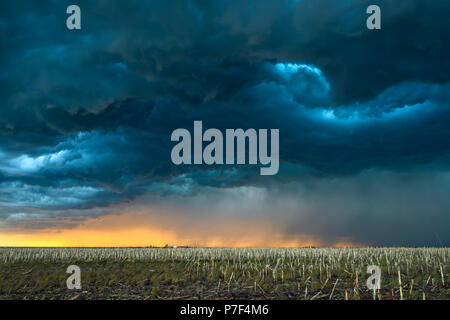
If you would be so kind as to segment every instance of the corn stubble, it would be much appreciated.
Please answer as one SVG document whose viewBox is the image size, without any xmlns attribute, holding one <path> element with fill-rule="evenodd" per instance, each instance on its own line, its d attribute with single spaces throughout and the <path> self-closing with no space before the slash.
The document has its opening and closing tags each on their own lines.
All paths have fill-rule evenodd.
<svg viewBox="0 0 450 320">
<path fill-rule="evenodd" d="M 309 248 L 265 249 L 193 248 L 0 248 L 0 299 L 231 299 L 301 299 L 314 300 L 323 299 L 344 300 L 367 299 L 422 300 L 427 299 L 450 299 L 449 268 L 450 248 Z M 81 269 L 82 290 L 70 290 L 66 288 L 66 270 L 69 265 L 78 265 Z M 370 276 L 366 272 L 368 265 L 378 265 L 381 269 L 381 288 L 375 291 L 367 288 L 366 279 Z"/>
</svg>

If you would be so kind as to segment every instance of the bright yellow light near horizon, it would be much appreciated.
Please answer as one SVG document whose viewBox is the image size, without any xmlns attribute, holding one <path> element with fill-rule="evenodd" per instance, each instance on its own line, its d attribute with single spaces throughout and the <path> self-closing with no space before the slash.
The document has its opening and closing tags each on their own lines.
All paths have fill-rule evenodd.
<svg viewBox="0 0 450 320">
<path fill-rule="evenodd" d="M 88 219 L 77 226 L 65 229 L 59 228 L 53 228 L 42 230 L 30 230 L 22 229 L 0 233 L 0 246 L 7 247 L 136 247 L 155 246 L 160 247 L 166 245 L 201 247 L 227 247 L 244 248 L 255 247 L 280 248 L 307 247 L 311 246 L 316 247 L 328 246 L 337 247 L 354 247 L 359 245 L 346 240 L 332 244 L 322 242 L 305 235 L 287 235 L 270 223 L 263 221 L 247 221 L 242 219 L 230 221 L 207 220 L 197 223 L 179 217 L 175 218 L 169 214 L 154 213 L 150 215 L 140 212 L 127 212 L 127 213 Z"/>
<path fill-rule="evenodd" d="M 15 246 L 38 247 L 121 247 L 144 246 L 149 245 L 162 246 L 173 237 L 163 232 L 144 229 L 106 230 L 89 230 L 67 229 L 69 230 L 39 232 L 35 232 L 28 234 L 7 234 L 0 236 L 0 246 Z"/>
<path fill-rule="evenodd" d="M 276 239 L 273 241 L 269 241 L 259 238 L 252 239 L 248 238 L 239 239 L 231 241 L 223 238 L 196 240 L 183 240 L 176 236 L 169 236 L 169 234 L 162 231 L 153 231 L 142 229 L 132 229 L 130 230 L 102 231 L 89 231 L 71 230 L 59 232 L 24 234 L 9 234 L 0 236 L 0 246 L 7 247 L 130 247 L 155 246 L 163 247 L 165 244 L 183 246 L 218 247 L 229 247 L 242 248 L 261 247 L 274 248 L 281 247 L 285 248 L 304 247 L 320 247 L 321 243 L 310 241 Z M 331 247 L 353 247 L 357 245 L 350 243 L 336 243 Z"/>
<path fill-rule="evenodd" d="M 5 247 L 67 247 L 66 242 L 60 240 L 44 239 L 36 239 L 35 237 L 31 237 L 24 235 L 9 235 L 5 236 L 0 236 L 0 246 Z"/>
</svg>

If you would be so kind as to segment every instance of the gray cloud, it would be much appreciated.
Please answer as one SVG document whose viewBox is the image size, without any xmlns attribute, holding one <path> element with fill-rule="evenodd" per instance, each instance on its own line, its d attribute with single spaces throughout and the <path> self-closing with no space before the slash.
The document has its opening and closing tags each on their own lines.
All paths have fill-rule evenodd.
<svg viewBox="0 0 450 320">
<path fill-rule="evenodd" d="M 413 0 L 398 2 L 378 1 L 382 11 L 382 31 L 368 31 L 365 27 L 367 1 L 264 1 L 248 2 L 238 1 L 157 1 L 81 2 L 83 28 L 79 31 L 68 31 L 65 27 L 67 1 L 0 3 L 0 100 L 0 187 L 0 219 L 8 221 L 38 214 L 42 217 L 87 216 L 108 213 L 118 204 L 126 205 L 147 197 L 152 205 L 168 203 L 181 195 L 185 199 L 196 199 L 203 191 L 228 199 L 228 192 L 237 188 L 255 188 L 272 192 L 283 201 L 270 200 L 272 212 L 292 212 L 278 221 L 290 232 L 307 232 L 300 225 L 308 225 L 310 231 L 332 240 L 346 234 L 358 241 L 385 244 L 403 244 L 403 236 L 414 244 L 434 243 L 427 230 L 422 236 L 419 229 L 430 213 L 441 225 L 431 224 L 445 244 L 449 241 L 441 227 L 448 227 L 447 204 L 439 190 L 449 190 L 445 177 L 448 168 L 450 147 L 449 124 L 450 47 L 444 36 L 450 27 L 446 21 L 450 6 L 447 1 L 435 1 L 431 4 Z M 203 120 L 204 126 L 219 128 L 280 128 L 280 174 L 271 178 L 261 177 L 253 167 L 176 167 L 170 161 L 170 133 L 178 127 L 191 128 L 194 120 Z M 411 222 L 396 234 L 392 232 L 405 216 L 400 199 L 409 199 Z M 370 183 L 367 194 L 358 193 L 358 186 Z M 377 225 L 377 232 L 363 229 L 367 223 Z M 284 200 L 295 205 L 291 211 L 283 207 Z M 213 205 L 206 198 L 201 206 L 206 209 Z M 274 189 L 283 189 L 290 195 L 288 199 Z M 232 210 L 242 213 L 245 202 Z M 383 196 L 388 190 L 397 196 Z M 306 198 L 299 202 L 294 201 L 303 194 Z M 433 207 L 431 199 L 440 205 Z"/>
</svg>

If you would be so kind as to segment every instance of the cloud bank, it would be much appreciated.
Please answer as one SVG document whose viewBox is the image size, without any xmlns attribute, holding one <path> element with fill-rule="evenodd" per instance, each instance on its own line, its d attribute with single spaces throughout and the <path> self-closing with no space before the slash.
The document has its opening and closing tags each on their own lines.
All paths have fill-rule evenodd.
<svg viewBox="0 0 450 320">
<path fill-rule="evenodd" d="M 370 31 L 365 28 L 367 1 L 285 1 L 157 1 L 79 2 L 82 12 L 82 31 L 68 31 L 65 27 L 67 1 L 0 3 L 0 100 L 0 229 L 9 230 L 15 226 L 38 229 L 67 227 L 78 221 L 136 208 L 150 208 L 170 212 L 171 218 L 188 217 L 196 222 L 227 214 L 233 219 L 248 216 L 252 219 L 268 221 L 288 235 L 304 235 L 331 244 L 343 239 L 377 245 L 450 245 L 449 192 L 450 116 L 450 71 L 447 14 L 450 10 L 449 1 L 404 1 L 400 4 L 389 1 L 377 1 L 382 10 L 382 30 Z M 280 128 L 280 171 L 275 177 L 260 177 L 258 169 L 251 166 L 174 166 L 170 160 L 170 133 L 177 128 L 191 128 L 195 119 L 210 128 Z"/>
</svg>

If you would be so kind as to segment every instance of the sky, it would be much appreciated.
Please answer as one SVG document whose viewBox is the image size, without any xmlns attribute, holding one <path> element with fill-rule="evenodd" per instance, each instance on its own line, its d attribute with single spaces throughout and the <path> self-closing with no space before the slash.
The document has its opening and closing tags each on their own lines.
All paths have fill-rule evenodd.
<svg viewBox="0 0 450 320">
<path fill-rule="evenodd" d="M 360 1 L 307 0 L 249 1 L 202 0 L 170 1 L 75 1 L 81 9 L 81 30 L 66 29 L 66 9 L 73 1 L 21 1 L 0 2 L 0 246 L 127 246 L 170 245 L 260 247 L 331 246 L 450 246 L 450 32 L 450 2 L 446 0 Z M 171 161 L 171 133 L 178 128 L 192 129 L 196 119 L 206 128 L 279 129 L 280 165 L 278 175 L 261 176 L 256 165 L 174 165 Z M 366 29 L 366 8 L 374 3 L 381 8 L 381 30 Z"/>
</svg>

